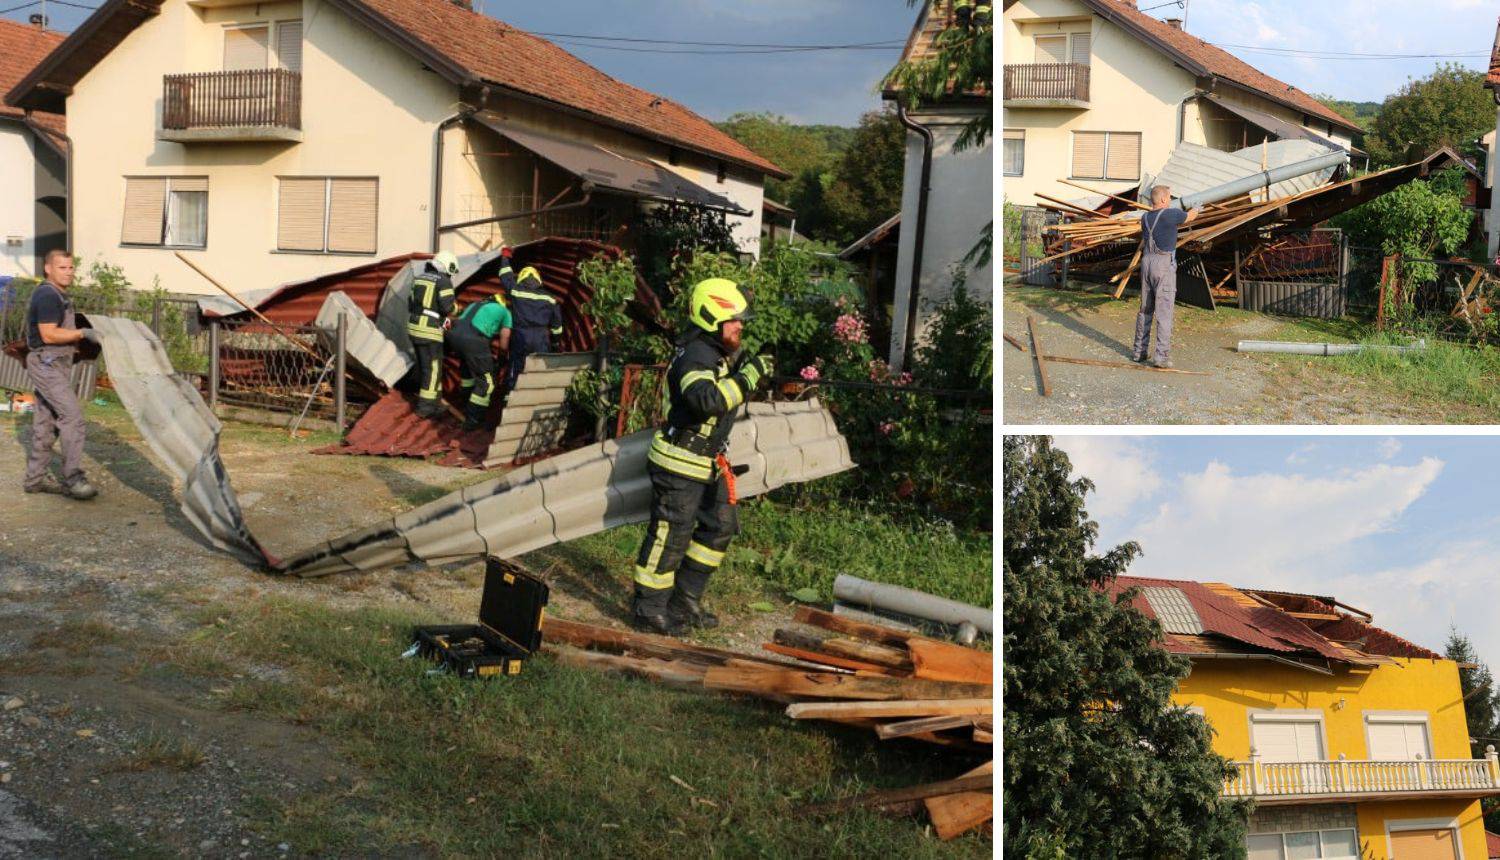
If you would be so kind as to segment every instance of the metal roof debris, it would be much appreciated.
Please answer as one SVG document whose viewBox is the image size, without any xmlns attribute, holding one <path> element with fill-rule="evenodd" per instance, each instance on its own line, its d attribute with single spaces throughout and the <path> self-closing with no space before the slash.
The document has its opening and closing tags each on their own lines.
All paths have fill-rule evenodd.
<svg viewBox="0 0 1500 860">
<path fill-rule="evenodd" d="M 595 360 L 594 353 L 551 353 L 529 355 L 514 388 L 506 398 L 492 442 L 484 461 L 486 467 L 510 464 L 519 460 L 530 460 L 554 450 L 562 443 L 568 420 L 565 404 L 568 389 L 579 372 L 592 367 Z"/>
<path fill-rule="evenodd" d="M 327 296 L 313 323 L 329 335 L 330 343 L 336 336 L 340 314 L 346 321 L 346 348 L 349 356 L 388 387 L 394 387 L 410 369 L 413 363 L 412 358 L 382 333 L 345 292 L 335 291 Z"/>
</svg>

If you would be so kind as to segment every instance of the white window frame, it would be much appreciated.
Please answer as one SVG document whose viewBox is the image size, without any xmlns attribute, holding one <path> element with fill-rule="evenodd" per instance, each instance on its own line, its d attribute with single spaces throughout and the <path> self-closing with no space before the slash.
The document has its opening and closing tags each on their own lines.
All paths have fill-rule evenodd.
<svg viewBox="0 0 1500 860">
<path fill-rule="evenodd" d="M 1069 165 L 1070 179 L 1081 180 L 1090 180 L 1102 182 L 1139 182 L 1141 178 L 1141 165 L 1144 153 L 1144 132 L 1121 130 L 1075 129 L 1070 132 Z M 1112 179 L 1108 177 L 1110 137 L 1116 134 L 1125 134 L 1138 135 L 1141 139 L 1138 155 L 1137 172 L 1134 178 Z M 1101 176 L 1086 176 L 1072 175 L 1075 161 L 1076 143 L 1076 135 L 1080 132 L 1105 135 L 1105 142 Z"/>
<path fill-rule="evenodd" d="M 162 176 L 140 175 L 126 175 L 124 179 L 155 180 L 163 180 L 165 184 L 161 215 L 161 241 L 153 243 L 133 242 L 120 242 L 119 247 L 201 250 L 208 248 L 209 221 L 208 198 L 209 190 L 205 190 L 204 235 L 203 245 L 172 244 L 167 242 L 172 204 L 172 180 L 177 179 L 183 180 L 190 179 L 195 180 L 202 179 L 206 186 L 211 186 L 210 177 L 206 175 Z"/>
<path fill-rule="evenodd" d="M 1260 722 L 1317 722 L 1320 747 L 1323 756 L 1330 756 L 1325 720 L 1323 711 L 1312 709 L 1250 709 L 1247 714 L 1249 737 L 1252 749 L 1254 751 L 1255 735 L 1255 723 Z"/>
<path fill-rule="evenodd" d="M 1457 860 L 1465 860 L 1461 835 L 1460 824 L 1457 818 L 1431 818 L 1427 819 L 1413 819 L 1385 820 L 1385 832 L 1388 851 L 1390 846 L 1392 833 L 1412 830 L 1445 829 L 1451 832 Z"/>
<path fill-rule="evenodd" d="M 1399 723 L 1403 724 L 1418 723 L 1422 725 L 1429 760 L 1435 757 L 1431 727 L 1430 714 L 1425 711 L 1399 711 L 1367 710 L 1362 713 L 1364 725 L 1364 735 L 1366 742 L 1366 752 L 1367 760 L 1374 760 L 1372 739 L 1370 731 L 1372 724 L 1387 723 Z"/>
<path fill-rule="evenodd" d="M 1002 141 L 1002 175 L 1018 177 L 1024 176 L 1025 164 L 1025 150 L 1026 138 L 1025 129 L 1007 128 L 1003 128 Z M 1020 172 L 1008 172 L 1006 168 L 1004 152 L 1004 141 L 1003 133 L 1018 131 L 1022 134 L 1020 139 L 1021 157 Z"/>
<path fill-rule="evenodd" d="M 279 247 L 279 237 L 273 234 L 272 253 L 278 254 L 373 257 L 379 253 L 380 177 L 375 175 L 278 175 L 274 177 L 276 183 L 273 187 L 273 203 L 274 217 L 272 221 L 272 231 L 278 230 L 280 223 L 279 205 L 280 201 L 280 182 L 285 179 L 302 180 L 322 180 L 324 184 L 324 197 L 322 235 L 322 250 L 284 249 Z M 370 180 L 376 182 L 375 240 L 376 249 L 372 251 L 330 250 L 328 246 L 331 217 L 331 197 L 332 181 L 337 179 L 360 180 Z"/>
<path fill-rule="evenodd" d="M 1348 831 L 1354 833 L 1356 850 L 1360 851 L 1357 827 L 1330 827 L 1313 830 L 1285 831 L 1270 833 L 1262 833 L 1246 834 L 1246 846 L 1248 850 L 1248 840 L 1253 837 L 1262 837 L 1277 836 L 1281 837 L 1283 860 L 1288 856 L 1288 849 L 1286 843 L 1286 836 L 1307 833 L 1318 833 L 1319 854 L 1322 858 L 1322 835 L 1326 833 Z M 1347 857 L 1333 858 L 1327 858 L 1327 860 L 1360 860 L 1360 854 L 1355 854 Z M 1413 829 L 1429 829 L 1427 828 L 1409 828 Z"/>
<path fill-rule="evenodd" d="M 278 19 L 272 22 L 271 40 L 268 46 L 268 60 L 275 65 L 268 65 L 268 68 L 287 69 L 283 62 L 279 51 L 280 39 L 280 30 L 282 26 L 290 24 L 297 24 L 301 27 L 304 23 L 304 19 L 300 18 Z M 301 42 L 305 47 L 306 33 L 304 27 Z M 300 67 L 295 73 L 302 74 Z M 306 52 L 299 52 L 304 58 Z"/>
</svg>

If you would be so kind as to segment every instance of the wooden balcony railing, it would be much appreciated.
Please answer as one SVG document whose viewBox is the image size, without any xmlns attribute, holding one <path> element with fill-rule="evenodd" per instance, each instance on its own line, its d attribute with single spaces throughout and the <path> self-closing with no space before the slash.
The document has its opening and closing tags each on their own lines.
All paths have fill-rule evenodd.
<svg viewBox="0 0 1500 860">
<path fill-rule="evenodd" d="M 1284 797 L 1347 796 L 1425 793 L 1455 793 L 1500 794 L 1500 766 L 1492 746 L 1485 759 L 1377 761 L 1348 760 L 1343 758 L 1337 760 L 1265 763 L 1252 754 L 1252 760 L 1232 762 L 1237 773 L 1225 782 L 1224 796 L 1262 799 Z"/>
<path fill-rule="evenodd" d="M 1089 101 L 1089 87 L 1090 67 L 1085 64 L 1057 63 L 1053 64 L 1008 64 L 1004 66 L 1003 96 L 1006 101 L 1031 100 L 1043 101 L 1052 100 Z"/>
<path fill-rule="evenodd" d="M 182 74 L 164 76 L 162 127 L 167 130 L 262 127 L 292 129 L 300 129 L 300 73 L 282 69 L 249 70 Z"/>
</svg>

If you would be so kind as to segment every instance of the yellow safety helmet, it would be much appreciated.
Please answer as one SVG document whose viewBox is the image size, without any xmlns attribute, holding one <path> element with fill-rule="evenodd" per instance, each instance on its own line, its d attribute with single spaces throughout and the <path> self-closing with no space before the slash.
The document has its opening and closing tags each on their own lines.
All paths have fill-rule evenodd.
<svg viewBox="0 0 1500 860">
<path fill-rule="evenodd" d="M 456 274 L 459 269 L 459 263 L 455 254 L 451 251 L 443 250 L 435 254 L 431 259 L 430 264 L 439 271 L 450 276 Z"/>
<path fill-rule="evenodd" d="M 518 283 L 524 282 L 530 279 L 535 279 L 539 286 L 542 282 L 541 276 L 535 267 L 527 266 L 521 270 L 517 278 Z"/>
<path fill-rule="evenodd" d="M 709 278 L 698 283 L 693 289 L 690 299 L 690 314 L 693 323 L 706 332 L 717 333 L 725 322 L 748 319 L 749 302 L 743 291 L 734 281 L 723 278 Z"/>
</svg>

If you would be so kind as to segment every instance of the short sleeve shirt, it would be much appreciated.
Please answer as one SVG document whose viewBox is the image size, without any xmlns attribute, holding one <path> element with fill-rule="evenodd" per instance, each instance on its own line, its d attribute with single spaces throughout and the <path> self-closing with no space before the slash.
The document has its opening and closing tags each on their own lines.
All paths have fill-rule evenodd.
<svg viewBox="0 0 1500 860">
<path fill-rule="evenodd" d="M 56 286 L 44 281 L 33 292 L 28 308 L 25 323 L 26 340 L 29 349 L 41 349 L 46 345 L 42 340 L 39 327 L 42 324 L 60 325 L 63 321 L 68 302 L 65 296 Z"/>
<path fill-rule="evenodd" d="M 481 303 L 477 310 L 473 312 L 470 322 L 480 333 L 489 338 L 493 338 L 499 330 L 512 328 L 512 316 L 510 310 L 501 303 L 493 300 L 488 300 Z"/>
<path fill-rule="evenodd" d="M 1143 229 L 1149 228 L 1156 248 L 1163 253 L 1171 253 L 1175 249 L 1178 238 L 1178 229 L 1185 221 L 1188 213 L 1174 207 L 1146 212 L 1142 217 Z"/>
</svg>

